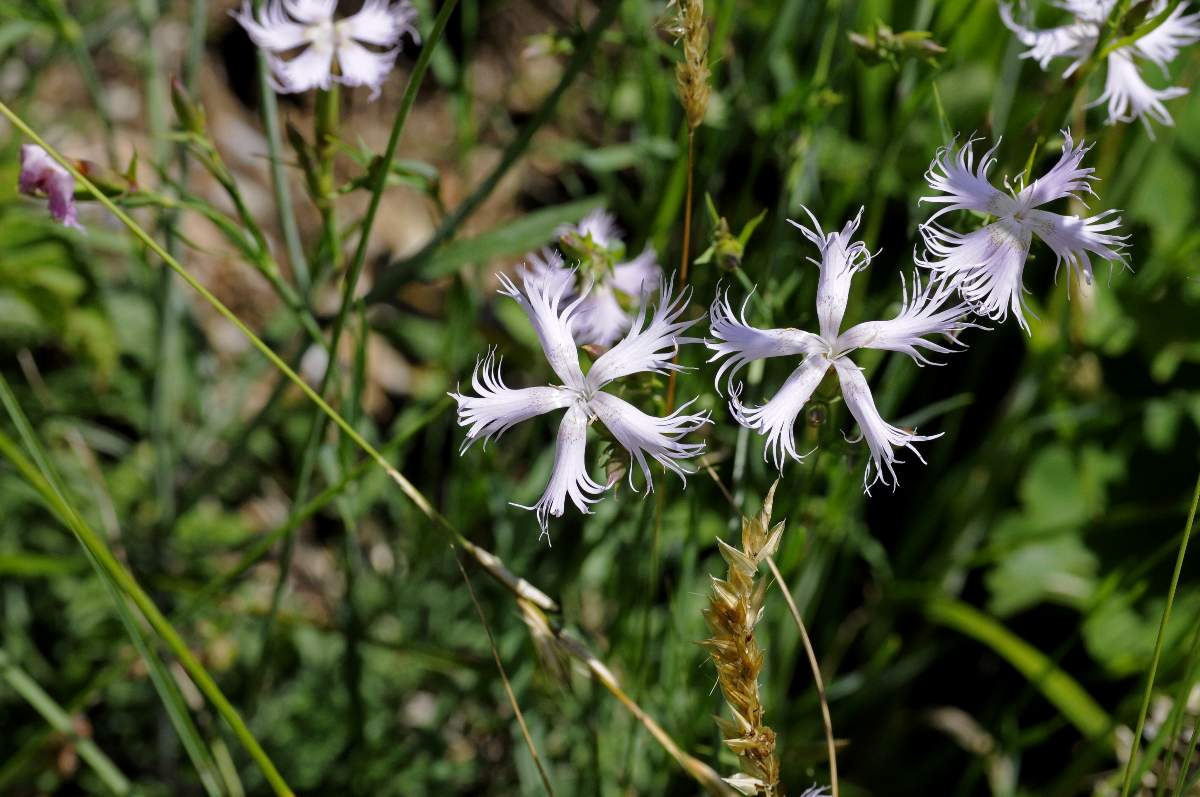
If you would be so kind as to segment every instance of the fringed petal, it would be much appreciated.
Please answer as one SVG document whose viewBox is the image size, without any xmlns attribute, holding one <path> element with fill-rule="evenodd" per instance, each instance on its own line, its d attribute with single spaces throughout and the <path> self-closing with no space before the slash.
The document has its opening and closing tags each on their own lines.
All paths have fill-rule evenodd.
<svg viewBox="0 0 1200 797">
<path fill-rule="evenodd" d="M 608 282 L 615 289 L 630 297 L 638 298 L 650 295 L 661 286 L 663 272 L 657 261 L 657 255 L 652 247 L 647 246 L 643 252 L 631 261 L 615 266 Z"/>
<path fill-rule="evenodd" d="M 454 392 L 448 393 L 458 404 L 458 423 L 467 429 L 460 453 L 465 452 L 472 444 L 481 439 L 486 443 L 520 422 L 554 410 L 569 406 L 576 398 L 576 394 L 564 388 L 547 386 L 518 389 L 509 388 L 504 382 L 501 373 L 501 361 L 496 358 L 494 350 L 490 350 L 485 357 L 477 361 L 471 382 L 475 396 Z"/>
<path fill-rule="evenodd" d="M 928 184 L 938 195 L 921 197 L 918 201 L 944 205 L 929 218 L 930 223 L 948 212 L 959 210 L 969 210 L 1004 216 L 1011 208 L 1013 200 L 990 183 L 986 174 L 996 162 L 994 155 L 999 142 L 985 153 L 976 167 L 972 145 L 977 139 L 970 139 L 964 146 L 956 150 L 951 147 L 940 148 L 925 175 Z"/>
<path fill-rule="evenodd" d="M 647 455 L 683 479 L 688 472 L 677 461 L 700 455 L 704 449 L 704 443 L 685 443 L 680 439 L 709 422 L 708 412 L 690 413 L 684 412 L 692 402 L 688 402 L 666 417 L 657 417 L 646 414 L 622 399 L 604 392 L 597 392 L 589 403 L 590 409 L 641 468 L 649 491 L 653 491 L 653 482 L 647 459 Z M 634 489 L 633 473 L 630 467 L 629 478 L 630 487 Z"/>
<path fill-rule="evenodd" d="M 740 388 L 731 392 L 730 406 L 731 412 L 739 423 L 765 436 L 764 459 L 770 458 L 781 472 L 787 457 L 801 462 L 805 456 L 796 451 L 793 429 L 796 419 L 829 368 L 830 361 L 823 355 L 807 357 L 791 374 L 777 393 L 764 405 L 750 409 L 740 403 Z"/>
<path fill-rule="evenodd" d="M 578 389 L 583 387 L 585 383 L 579 364 L 577 347 L 572 331 L 573 322 L 584 296 L 568 302 L 566 298 L 570 286 L 559 280 L 548 280 L 527 272 L 522 275 L 523 291 L 506 274 L 500 277 L 503 287 L 501 293 L 517 301 L 526 312 L 538 337 L 551 368 L 566 386 Z"/>
<path fill-rule="evenodd" d="M 1188 6 L 1185 2 L 1171 10 L 1170 16 L 1151 31 L 1140 37 L 1131 47 L 1134 53 L 1153 62 L 1161 69 L 1165 71 L 1169 63 L 1175 59 L 1182 48 L 1200 41 L 1200 12 L 1187 14 Z M 1165 8 L 1156 8 L 1151 12 L 1155 15 L 1161 13 Z"/>
<path fill-rule="evenodd" d="M 512 504 L 517 507 L 534 511 L 543 535 L 548 535 L 548 516 L 562 517 L 566 500 L 568 497 L 581 513 L 591 514 L 590 505 L 597 502 L 606 488 L 588 476 L 585 457 L 587 430 L 589 423 L 588 412 L 583 404 L 572 404 L 564 415 L 559 428 L 552 474 L 546 489 L 539 501 L 531 506 Z"/>
<path fill-rule="evenodd" d="M 853 235 L 859 226 L 864 211 L 861 207 L 855 218 L 846 223 L 842 230 L 825 234 L 816 218 L 808 208 L 804 208 L 814 227 L 809 228 L 793 220 L 788 221 L 799 229 L 821 251 L 820 272 L 817 293 L 817 308 L 821 337 L 831 341 L 837 336 L 844 313 L 853 276 L 870 265 L 872 255 L 864 243 L 860 241 L 853 241 Z"/>
<path fill-rule="evenodd" d="M 1033 208 L 1056 199 L 1071 197 L 1081 201 L 1080 193 L 1094 194 L 1090 184 L 1095 178 L 1093 168 L 1081 166 L 1082 159 L 1092 147 L 1084 142 L 1074 143 L 1069 130 L 1063 130 L 1064 141 L 1061 158 L 1048 172 L 1020 191 L 1017 197 L 1018 203 L 1025 208 Z"/>
<path fill-rule="evenodd" d="M 230 12 L 256 45 L 276 53 L 282 53 L 303 46 L 309 42 L 308 25 L 294 21 L 299 17 L 289 16 L 284 3 L 279 0 L 268 0 L 262 7 L 256 18 L 251 0 L 244 0 L 240 10 Z"/>
<path fill-rule="evenodd" d="M 1105 260 L 1129 267 L 1124 251 L 1128 235 L 1119 235 L 1108 232 L 1118 228 L 1121 223 L 1120 210 L 1113 209 L 1088 218 L 1062 215 L 1038 210 L 1030 211 L 1030 222 L 1034 232 L 1054 251 L 1056 258 L 1056 274 L 1059 267 L 1066 265 L 1068 281 L 1079 271 L 1088 284 L 1093 281 L 1093 272 L 1089 252 Z"/>
<path fill-rule="evenodd" d="M 935 225 L 923 225 L 922 232 L 928 253 L 936 259 L 916 258 L 918 264 L 945 276 L 979 315 L 1002 322 L 1011 310 L 1027 333 L 1029 328 L 1024 315 L 1026 310 L 1022 274 L 1031 241 L 1031 234 L 1027 228 L 1002 220 L 966 234 L 960 234 Z"/>
<path fill-rule="evenodd" d="M 904 463 L 898 457 L 898 449 L 905 448 L 911 450 L 924 465 L 924 460 L 912 443 L 934 439 L 941 434 L 926 436 L 906 431 L 890 424 L 881 417 L 876 406 L 869 386 L 860 369 L 852 362 L 846 359 L 839 359 L 834 362 L 839 378 L 843 397 L 869 447 L 870 459 L 864 473 L 864 490 L 869 494 L 874 483 L 881 482 L 895 489 L 898 483 L 893 466 Z"/>
<path fill-rule="evenodd" d="M 334 50 L 323 44 L 313 44 L 297 56 L 288 61 L 268 52 L 268 62 L 271 70 L 273 88 L 280 93 L 298 93 L 313 89 L 329 90 L 333 84 L 332 66 Z"/>
<path fill-rule="evenodd" d="M 1125 123 L 1141 118 L 1152 138 L 1153 132 L 1150 126 L 1151 119 L 1165 126 L 1173 126 L 1174 122 L 1163 102 L 1187 95 L 1187 89 L 1180 87 L 1169 87 L 1165 89 L 1154 89 L 1145 82 L 1127 47 L 1122 48 L 1107 56 L 1107 72 L 1104 91 L 1089 107 L 1108 102 L 1108 124 Z"/>
<path fill-rule="evenodd" d="M 1063 26 L 1040 30 L 1026 27 L 1015 20 L 1010 4 L 1002 1 L 998 4 L 1002 21 L 1028 49 L 1020 57 L 1036 60 L 1043 72 L 1048 70 L 1050 61 L 1060 57 L 1069 57 L 1073 60 L 1063 76 L 1070 75 L 1083 63 L 1094 48 L 1099 34 L 1099 24 L 1081 19 Z"/>
<path fill-rule="evenodd" d="M 297 20 L 312 25 L 328 22 L 332 22 L 337 4 L 337 0 L 282 0 L 289 14 Z"/>
<path fill-rule="evenodd" d="M 387 0 L 366 0 L 359 12 L 341 21 L 339 25 L 341 31 L 358 42 L 389 48 L 396 46 L 405 35 L 409 35 L 415 40 L 419 41 L 419 35 L 415 26 L 417 11 L 408 0 L 392 3 Z"/>
<path fill-rule="evenodd" d="M 710 308 L 710 330 L 715 339 L 704 342 L 714 353 L 708 362 L 713 362 L 726 357 L 721 363 L 714 380 L 717 390 L 721 390 L 720 381 L 727 371 L 730 385 L 739 371 L 751 361 L 772 357 L 801 354 L 805 356 L 823 351 L 824 344 L 820 336 L 793 328 L 759 329 L 752 326 L 746 321 L 745 312 L 749 297 L 744 301 L 740 314 L 735 314 L 730 304 L 727 293 L 718 296 Z"/>
<path fill-rule="evenodd" d="M 954 336 L 966 329 L 979 326 L 964 319 L 971 310 L 970 304 L 954 301 L 957 286 L 950 279 L 933 279 L 923 286 L 919 274 L 914 274 L 912 295 L 902 277 L 903 302 L 900 313 L 892 320 L 867 322 L 856 325 L 839 337 L 835 345 L 835 356 L 841 356 L 859 348 L 869 348 L 902 352 L 921 364 L 933 364 L 920 349 L 945 354 L 957 350 L 925 338 L 929 335 L 945 335 L 955 347 L 962 347 Z"/>
<path fill-rule="evenodd" d="M 369 87 L 371 92 L 368 100 L 374 100 L 380 95 L 382 86 L 393 67 L 400 48 L 395 48 L 382 52 L 374 52 L 351 40 L 346 40 L 339 45 L 336 52 L 341 73 L 334 79 L 346 86 L 362 86 Z"/>
<path fill-rule="evenodd" d="M 587 376 L 587 382 L 592 390 L 597 390 L 614 379 L 640 372 L 662 373 L 683 370 L 683 366 L 672 361 L 680 345 L 701 342 L 700 339 L 682 336 L 683 331 L 694 324 L 696 320 L 680 321 L 681 317 L 687 307 L 691 289 L 672 297 L 673 281 L 661 286 L 657 307 L 647 323 L 647 304 L 642 303 L 627 335 L 595 361 Z"/>
</svg>

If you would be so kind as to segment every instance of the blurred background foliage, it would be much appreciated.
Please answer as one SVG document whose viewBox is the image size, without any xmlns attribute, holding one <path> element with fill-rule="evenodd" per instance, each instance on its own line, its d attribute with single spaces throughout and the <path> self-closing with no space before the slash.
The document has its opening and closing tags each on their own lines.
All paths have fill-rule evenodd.
<svg viewBox="0 0 1200 797">
<path fill-rule="evenodd" d="M 1025 277 L 1038 318 L 1027 338 L 1013 322 L 965 336 L 970 349 L 933 369 L 875 351 L 863 355 L 883 415 L 941 436 L 900 469 L 900 488 L 861 493 L 865 446 L 844 442 L 854 425 L 833 395 L 821 393 L 802 419 L 810 459 L 786 468 L 774 512 L 789 522 L 777 560 L 806 619 L 825 674 L 846 795 L 1117 794 L 1197 469 L 1200 418 L 1199 255 L 1200 104 L 1191 96 L 1171 102 L 1176 128 L 1102 127 L 1102 111 L 1071 111 L 1072 135 L 1090 140 L 1099 182 L 1091 211 L 1123 207 L 1133 270 L 1099 274 L 1095 287 L 1055 282 L 1052 253 L 1036 244 Z M 267 621 L 283 557 L 279 547 L 215 592 L 204 588 L 288 519 L 313 409 L 205 305 L 163 278 L 161 266 L 92 203 L 81 208 L 87 235 L 62 230 L 15 190 L 18 134 L 5 127 L 0 175 L 0 367 L 82 513 L 167 612 L 299 794 L 536 794 L 542 792 L 447 540 L 374 468 L 352 470 L 357 457 L 331 434 L 319 451 L 315 493 L 352 475 L 348 488 L 299 525 L 277 615 Z M 421 247 L 491 168 L 549 95 L 599 7 L 551 0 L 463 1 L 453 15 L 403 138 L 370 253 L 368 302 L 351 316 L 343 407 L 362 434 L 379 445 L 398 437 L 393 462 L 464 532 L 563 603 L 561 622 L 584 637 L 682 747 L 727 775 L 736 768 L 710 717 L 723 709 L 700 641 L 708 575 L 722 572 L 715 538 L 731 539 L 737 515 L 704 471 L 644 499 L 622 485 L 586 519 L 568 511 L 545 545 L 530 514 L 507 505 L 536 501 L 551 468 L 553 425 L 538 420 L 463 455 L 447 391 L 468 377 L 478 353 L 497 345 L 512 384 L 539 384 L 547 369 L 519 308 L 495 294 L 495 276 L 595 206 L 616 214 L 632 253 L 650 242 L 669 271 L 679 259 L 686 149 L 662 4 L 626 0 L 551 117 L 454 239 L 426 252 Z M 953 134 L 1004 137 L 997 174 L 1019 175 L 1036 143 L 1038 169 L 1057 158 L 1059 121 L 1038 114 L 1071 86 L 1023 59 L 991 1 L 710 0 L 713 96 L 696 141 L 695 254 L 713 232 L 703 195 L 735 231 L 766 210 L 746 247 L 740 278 L 709 263 L 691 268 L 697 317 L 721 284 L 738 300 L 754 284 L 753 321 L 811 329 L 816 276 L 810 245 L 785 221 L 808 206 L 829 230 L 865 206 L 862 238 L 879 254 L 852 291 L 848 324 L 894 310 L 917 238 L 924 168 Z M 169 668 L 215 765 L 214 786 L 198 775 L 102 583 L 79 548 L 13 467 L 0 467 L 0 794 L 181 794 L 265 794 L 263 779 L 176 664 Z M 166 99 L 146 76 L 184 71 L 190 42 L 203 47 L 193 82 L 217 144 L 281 261 L 251 46 L 220 2 L 12 0 L 0 4 L 0 82 L 3 98 L 66 154 L 124 168 L 136 152 L 147 186 L 179 173 L 173 147 L 150 130 Z M 562 683 L 546 674 L 510 594 L 478 575 L 473 580 L 537 747 L 560 794 L 694 794 L 698 788 L 608 694 L 578 674 Z M 141 210 L 144 225 L 171 224 L 183 263 L 315 382 L 323 364 L 268 283 L 196 212 L 172 219 Z M 774 590 L 760 628 L 767 721 L 776 730 L 789 794 L 827 777 L 818 704 L 795 628 Z M 1194 559 L 1186 564 L 1167 633 L 1147 736 L 1146 794 L 1177 786 L 1162 764 L 1185 746 L 1200 710 L 1193 643 L 1200 631 L 1200 591 Z M 678 391 L 714 413 L 708 460 L 750 514 L 775 478 L 756 437 L 740 436 L 694 346 Z M 339 175 L 351 182 L 382 145 L 418 48 L 408 47 L 381 99 L 346 93 Z M 869 35 L 881 21 L 895 31 L 929 31 L 944 54 L 864 58 L 847 34 Z M 217 186 L 196 168 L 170 180 L 228 213 Z M 746 397 L 757 401 L 786 375 L 784 362 L 750 373 Z M 337 312 L 336 285 L 317 285 L 309 305 L 324 328 Z M 312 97 L 281 97 L 284 122 L 312 127 Z M 302 238 L 315 246 L 320 226 L 294 175 Z M 1178 58 L 1172 85 L 1194 84 L 1200 51 Z M 350 186 L 344 219 L 363 209 L 367 194 Z M 426 32 L 435 9 L 418 2 Z"/>
</svg>

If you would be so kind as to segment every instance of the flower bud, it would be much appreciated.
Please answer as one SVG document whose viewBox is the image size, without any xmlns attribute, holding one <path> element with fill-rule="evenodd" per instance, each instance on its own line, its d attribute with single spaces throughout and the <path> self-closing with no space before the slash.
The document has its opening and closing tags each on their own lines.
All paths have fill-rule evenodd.
<svg viewBox="0 0 1200 797">
<path fill-rule="evenodd" d="M 204 135 L 206 131 L 206 115 L 202 106 L 194 101 L 183 84 L 178 77 L 172 76 L 170 87 L 171 100 L 181 128 L 187 132 L 200 136 Z"/>
</svg>

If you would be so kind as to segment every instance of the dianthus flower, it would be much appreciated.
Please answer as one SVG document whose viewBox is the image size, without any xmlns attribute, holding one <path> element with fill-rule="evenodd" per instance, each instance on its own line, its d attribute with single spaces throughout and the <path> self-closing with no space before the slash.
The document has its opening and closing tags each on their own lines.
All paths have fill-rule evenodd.
<svg viewBox="0 0 1200 797">
<path fill-rule="evenodd" d="M 377 96 L 400 51 L 399 42 L 406 34 L 418 41 L 418 34 L 414 24 L 416 12 L 408 0 L 393 3 L 388 0 L 365 0 L 360 11 L 348 17 L 335 19 L 337 0 L 268 0 L 256 17 L 250 0 L 244 0 L 241 10 L 233 14 L 255 43 L 266 51 L 274 89 L 282 93 L 296 93 L 315 88 L 329 90 L 335 82 L 350 86 L 369 86 L 372 100 Z M 299 50 L 291 59 L 281 56 Z"/>
<path fill-rule="evenodd" d="M 905 284 L 901 311 L 893 320 L 862 322 L 839 334 L 853 276 L 871 263 L 872 255 L 862 241 L 852 241 L 861 219 L 862 211 L 841 230 L 825 234 L 814 216 L 805 208 L 813 223 L 812 229 L 791 221 L 820 250 L 819 275 L 816 299 L 819 335 L 793 328 L 758 329 L 745 320 L 745 304 L 739 317 L 733 310 L 726 295 L 717 299 L 710 309 L 712 362 L 725 357 L 716 376 L 717 383 L 727 375 L 731 411 L 739 423 L 767 437 L 763 458 L 770 454 L 780 471 L 788 457 L 801 462 L 805 455 L 796 452 L 794 422 L 831 367 L 836 371 L 844 399 L 871 451 L 863 479 L 866 490 L 879 481 L 894 488 L 899 449 L 908 448 L 922 460 L 913 443 L 935 438 L 896 427 L 884 420 L 877 410 L 870 387 L 860 368 L 848 356 L 857 349 L 869 348 L 902 352 L 922 365 L 930 362 L 920 349 L 942 354 L 954 350 L 925 337 L 932 334 L 952 335 L 975 325 L 962 320 L 970 307 L 953 301 L 954 287 L 939 279 L 924 285 L 914 276 L 911 294 Z M 741 385 L 733 386 L 734 375 L 749 362 L 767 357 L 799 355 L 804 358 L 768 403 L 750 409 L 740 402 Z"/>
<path fill-rule="evenodd" d="M 20 150 L 19 192 L 32 196 L 46 195 L 48 202 L 48 206 L 52 217 L 65 226 L 81 230 L 84 228 L 78 222 L 74 197 L 74 177 L 39 146 L 25 143 Z"/>
<path fill-rule="evenodd" d="M 943 205 L 921 228 L 928 253 L 916 262 L 949 279 L 980 315 L 1003 322 L 1010 310 L 1028 333 L 1022 275 L 1034 234 L 1056 254 L 1056 271 L 1065 264 L 1069 281 L 1078 270 L 1090 285 L 1094 276 L 1089 253 L 1126 266 L 1124 236 L 1111 233 L 1121 225 L 1120 210 L 1113 209 L 1085 218 L 1042 210 L 1040 206 L 1063 197 L 1079 200 L 1081 192 L 1095 195 L 1091 187 L 1094 169 L 1081 167 L 1082 159 L 1090 147 L 1073 141 L 1068 130 L 1064 132 L 1063 152 L 1055 166 L 1034 182 L 1017 190 L 1006 181 L 1007 192 L 994 187 L 987 176 L 995 162 L 993 146 L 975 165 L 971 139 L 961 149 L 940 148 L 925 176 L 929 186 L 938 193 L 919 200 Z M 956 233 L 934 222 L 943 215 L 957 210 L 968 210 L 995 216 L 996 220 L 971 233 Z"/>
<path fill-rule="evenodd" d="M 666 417 L 651 416 L 603 389 L 622 377 L 642 372 L 663 373 L 683 368 L 672 361 L 680 345 L 700 341 L 681 335 L 693 322 L 679 320 L 687 304 L 687 293 L 672 298 L 671 285 L 664 285 L 649 320 L 644 303 L 627 334 L 594 362 L 586 375 L 581 370 L 573 324 L 588 293 L 568 300 L 569 283 L 524 272 L 521 288 L 505 276 L 501 293 L 516 300 L 526 312 L 551 367 L 561 384 L 514 389 L 505 384 L 493 349 L 477 362 L 472 378 L 473 395 L 450 393 L 458 405 L 458 422 L 467 429 L 462 451 L 481 438 L 485 442 L 522 421 L 562 408 L 566 411 L 559 425 L 553 470 L 543 497 L 533 506 L 514 505 L 534 511 L 545 535 L 549 516 L 562 516 L 567 498 L 585 515 L 608 487 L 591 479 L 585 459 L 587 429 L 597 419 L 630 457 L 629 482 L 633 486 L 633 460 L 639 465 L 650 491 L 653 487 L 647 456 L 683 477 L 687 472 L 677 461 L 701 454 L 703 443 L 682 443 L 682 438 L 708 422 L 708 413 L 685 413 L 690 401 Z"/>
<path fill-rule="evenodd" d="M 1106 56 L 1107 68 L 1104 92 L 1090 105 L 1108 104 L 1108 123 L 1129 122 L 1141 117 L 1149 132 L 1151 119 L 1168 126 L 1174 123 L 1163 102 L 1185 95 L 1188 91 L 1183 87 L 1153 88 L 1142 77 L 1137 59 L 1150 61 L 1166 74 L 1169 63 L 1175 59 L 1181 49 L 1200 40 L 1200 13 L 1187 14 L 1188 4 L 1182 3 L 1174 8 L 1159 25 L 1130 44 L 1117 48 Z M 1018 23 L 1009 4 L 1001 1 L 999 8 L 1004 23 L 1028 49 L 1021 57 L 1035 59 L 1044 71 L 1055 58 L 1066 57 L 1072 60 L 1063 74 L 1068 77 L 1092 55 L 1116 0 L 1061 0 L 1058 5 L 1072 14 L 1073 19 L 1066 24 L 1048 29 L 1033 29 Z M 1169 6 L 1168 0 L 1152 0 L 1146 16 L 1152 19 L 1166 12 Z M 1135 0 L 1134 5 L 1142 4 L 1146 0 Z"/>
</svg>

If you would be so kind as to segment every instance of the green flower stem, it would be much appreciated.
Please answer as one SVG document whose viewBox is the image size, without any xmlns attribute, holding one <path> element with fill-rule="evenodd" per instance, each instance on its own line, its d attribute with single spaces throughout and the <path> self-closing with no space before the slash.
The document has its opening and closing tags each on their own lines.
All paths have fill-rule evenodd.
<svg viewBox="0 0 1200 797">
<path fill-rule="evenodd" d="M 558 604 L 524 579 L 514 574 L 494 555 L 471 542 L 447 519 L 432 506 L 428 499 L 324 399 L 233 312 L 191 274 L 133 219 L 112 201 L 55 148 L 50 145 L 4 102 L 0 101 L 0 113 L 12 123 L 14 127 L 44 149 L 123 224 L 140 241 L 158 256 L 223 317 L 242 333 L 250 343 L 282 373 L 384 471 L 426 518 L 447 533 L 466 550 L 495 578 L 514 593 L 549 611 L 558 611 Z"/>
<path fill-rule="evenodd" d="M 1166 602 L 1160 622 L 1155 645 L 1142 702 L 1122 785 L 1121 797 L 1127 797 L 1133 781 L 1134 763 L 1138 756 L 1140 742 L 1149 710 L 1155 679 L 1165 640 L 1166 632 L 1178 586 L 1182 569 L 1200 498 L 1200 476 L 1198 476 L 1186 524 L 1179 548 Z"/>
<path fill-rule="evenodd" d="M 304 255 L 291 197 L 282 151 L 282 139 L 277 99 L 271 84 L 269 68 L 266 52 L 261 48 L 255 48 L 257 59 L 257 77 L 263 127 L 267 141 L 271 178 L 278 223 L 282 233 L 291 270 L 299 292 L 303 296 L 307 296 L 310 289 L 310 276 L 308 263 Z M 254 7 L 256 14 L 263 4 L 263 0 L 255 0 Z"/>
<path fill-rule="evenodd" d="M 330 272 L 336 274 L 340 270 L 341 252 L 341 243 L 334 200 L 338 193 L 335 178 L 335 161 L 338 150 L 340 95 L 338 84 L 334 83 L 329 90 L 320 90 L 317 94 L 315 128 L 315 149 L 317 158 L 314 201 L 322 218 L 322 239 L 327 261 L 319 261 L 314 277 L 319 277 L 322 263 L 328 263 Z"/>
</svg>

